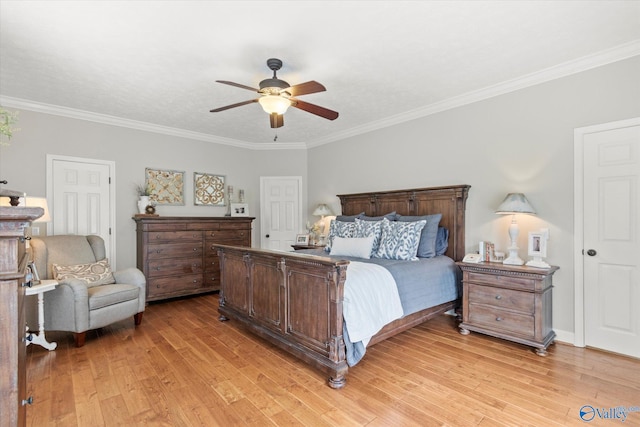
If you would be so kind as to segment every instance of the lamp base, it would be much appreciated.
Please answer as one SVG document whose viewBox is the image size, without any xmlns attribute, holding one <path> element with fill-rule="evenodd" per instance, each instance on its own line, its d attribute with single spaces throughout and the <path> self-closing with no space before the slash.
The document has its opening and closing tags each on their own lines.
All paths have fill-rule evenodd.
<svg viewBox="0 0 640 427">
<path fill-rule="evenodd" d="M 509 250 L 509 256 L 502 262 L 503 264 L 512 265 L 523 265 L 524 261 L 518 257 L 518 248 L 516 247 L 511 247 L 507 250 Z"/>
<path fill-rule="evenodd" d="M 527 262 L 526 265 L 529 266 L 539 268 L 550 268 L 549 264 L 543 261 L 541 257 L 534 257 L 534 259 Z"/>
</svg>

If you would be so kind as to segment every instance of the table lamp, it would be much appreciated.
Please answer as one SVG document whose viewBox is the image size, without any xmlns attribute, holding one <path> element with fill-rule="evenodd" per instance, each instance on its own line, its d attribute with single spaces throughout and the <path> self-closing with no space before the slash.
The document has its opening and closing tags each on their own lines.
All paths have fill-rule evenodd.
<svg viewBox="0 0 640 427">
<path fill-rule="evenodd" d="M 326 204 L 319 204 L 313 212 L 312 215 L 317 216 L 321 216 L 321 226 L 320 235 L 321 243 L 324 243 L 325 235 L 325 229 L 326 227 L 324 219 L 326 217 L 324 216 L 333 215 L 332 211 L 328 207 Z"/>
<path fill-rule="evenodd" d="M 509 253 L 508 257 L 503 262 L 503 264 L 516 265 L 523 265 L 524 261 L 518 257 L 518 251 L 517 240 L 519 233 L 519 228 L 516 219 L 516 214 L 537 214 L 523 193 L 509 193 L 505 198 L 496 211 L 496 214 L 512 214 L 512 221 L 509 227 L 510 245 L 508 249 Z"/>
</svg>

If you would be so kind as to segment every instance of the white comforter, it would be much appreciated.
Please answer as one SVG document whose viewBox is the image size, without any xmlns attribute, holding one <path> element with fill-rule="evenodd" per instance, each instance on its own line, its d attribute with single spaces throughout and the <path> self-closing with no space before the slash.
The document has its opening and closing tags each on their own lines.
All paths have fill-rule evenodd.
<svg viewBox="0 0 640 427">
<path fill-rule="evenodd" d="M 403 311 L 395 280 L 387 269 L 378 265 L 351 261 L 348 267 L 344 290 L 343 315 L 351 342 L 363 341 L 365 348 L 370 339 L 374 335 L 386 324 L 403 316 Z"/>
</svg>

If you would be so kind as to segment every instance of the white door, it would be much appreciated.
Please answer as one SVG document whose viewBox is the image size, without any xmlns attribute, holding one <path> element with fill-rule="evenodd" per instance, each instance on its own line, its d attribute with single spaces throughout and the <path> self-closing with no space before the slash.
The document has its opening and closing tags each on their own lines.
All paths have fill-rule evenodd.
<svg viewBox="0 0 640 427">
<path fill-rule="evenodd" d="M 115 205 L 112 190 L 115 186 L 114 177 L 114 162 L 49 155 L 47 159 L 47 197 L 51 204 L 49 208 L 52 216 L 52 229 L 51 234 L 98 235 L 104 239 L 106 252 L 112 268 L 116 270 L 115 243 L 115 235 L 111 234 L 112 226 L 115 230 Z"/>
<path fill-rule="evenodd" d="M 634 125 L 627 121 L 609 126 L 592 128 L 581 135 L 583 154 L 583 243 L 580 249 L 583 263 L 584 309 L 584 344 L 590 346 L 640 358 L 640 266 L 640 120 Z"/>
<path fill-rule="evenodd" d="M 297 234 L 301 232 L 302 226 L 302 213 L 301 206 L 302 182 L 301 177 L 261 177 L 260 183 L 261 187 L 261 247 L 267 249 L 291 251 Z"/>
</svg>

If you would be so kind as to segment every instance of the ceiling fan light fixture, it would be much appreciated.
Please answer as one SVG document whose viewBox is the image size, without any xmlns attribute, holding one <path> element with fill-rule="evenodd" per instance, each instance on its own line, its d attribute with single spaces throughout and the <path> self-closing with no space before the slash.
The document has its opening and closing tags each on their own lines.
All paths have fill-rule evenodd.
<svg viewBox="0 0 640 427">
<path fill-rule="evenodd" d="M 277 114 L 284 114 L 292 103 L 287 99 L 281 96 L 271 95 L 266 95 L 261 97 L 260 97 L 258 101 L 262 107 L 264 111 L 270 114 L 276 113 Z"/>
</svg>

